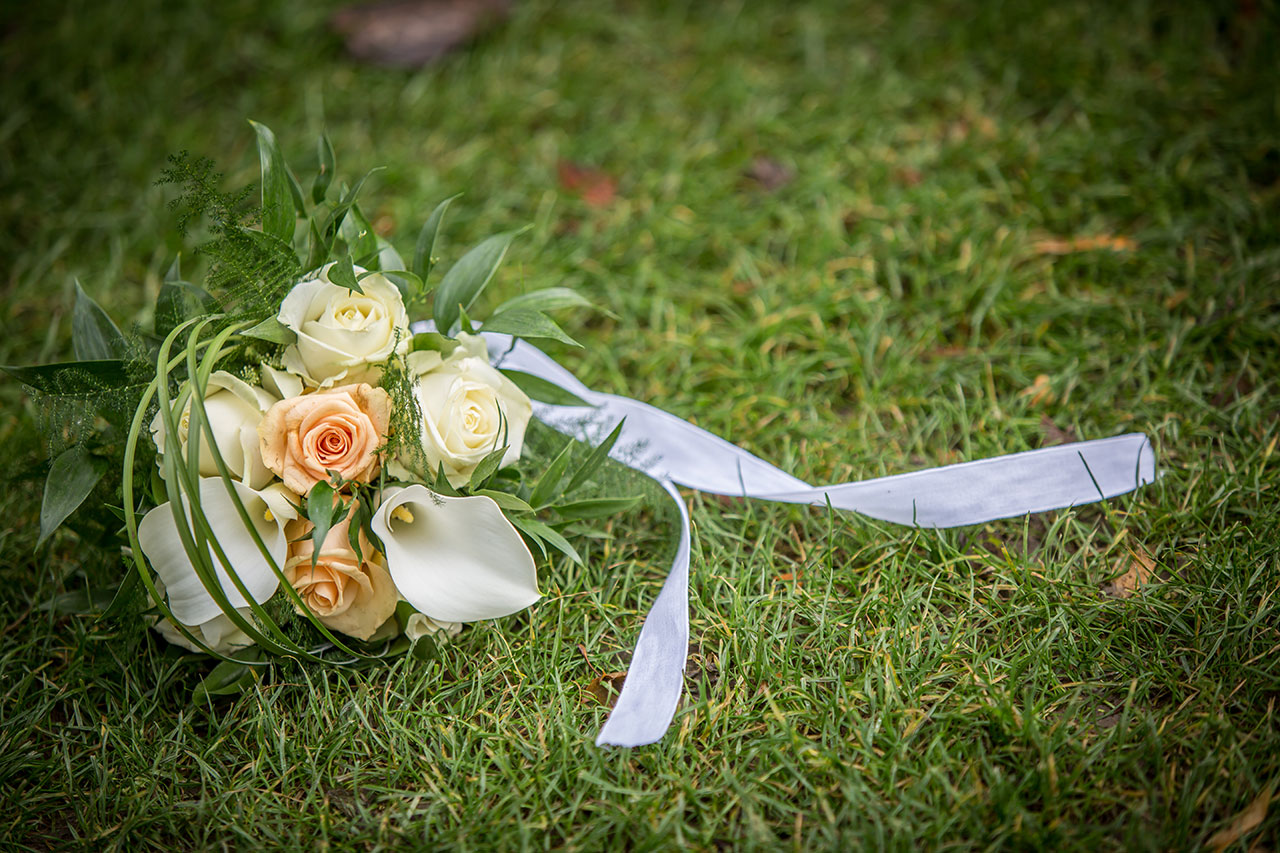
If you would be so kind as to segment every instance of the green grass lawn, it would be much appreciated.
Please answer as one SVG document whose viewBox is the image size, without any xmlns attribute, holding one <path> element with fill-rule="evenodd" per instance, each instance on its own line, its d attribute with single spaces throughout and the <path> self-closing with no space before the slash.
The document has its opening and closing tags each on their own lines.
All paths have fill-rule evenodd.
<svg viewBox="0 0 1280 853">
<path fill-rule="evenodd" d="M 0 52 L 0 277 L 4 290 L 0 364 L 67 357 L 74 276 L 123 323 L 140 322 L 181 242 L 159 172 L 179 149 L 214 158 L 232 186 L 257 179 L 251 117 L 273 127 L 293 163 L 314 163 L 314 138 L 327 128 L 346 178 L 386 165 L 364 193 L 369 217 L 406 251 L 434 202 L 459 191 L 444 258 L 492 232 L 528 225 L 486 300 L 565 283 L 608 310 L 568 324 L 586 350 L 552 349 L 591 386 L 655 402 L 816 483 L 857 479 L 1134 430 L 1152 437 L 1163 477 L 1154 485 L 1105 504 L 949 532 L 915 531 L 845 514 L 688 494 L 694 522 L 689 685 L 671 733 L 655 747 L 599 750 L 591 743 L 608 710 L 587 690 L 598 673 L 621 671 L 673 551 L 676 528 L 659 495 L 582 543 L 586 568 L 559 561 L 540 572 L 545 599 L 521 615 L 467 629 L 433 665 L 410 660 L 363 673 L 279 665 L 251 692 L 208 707 L 187 701 L 208 663 L 181 654 L 140 627 L 67 611 L 118 583 L 124 564 L 66 531 L 35 553 L 45 462 L 35 409 L 12 380 L 0 380 L 0 436 L 10 476 L 0 497 L 0 847 L 118 849 L 663 848 L 1215 848 L 1273 850 L 1280 842 L 1280 801 L 1258 819 L 1280 782 L 1280 118 L 1280 17 L 1274 2 L 806 4 L 520 2 L 510 23 L 472 50 L 424 72 L 381 70 L 350 63 L 324 25 L 334 2 L 35 3 L 6 13 Z M 592 206 L 557 178 L 561 160 L 600 169 L 618 181 L 612 202 Z M 1140 550 L 1152 556 L 1150 580 L 1126 597 L 1112 585 Z M 771 189 L 748 175 L 762 157 L 790 175 Z"/>
</svg>

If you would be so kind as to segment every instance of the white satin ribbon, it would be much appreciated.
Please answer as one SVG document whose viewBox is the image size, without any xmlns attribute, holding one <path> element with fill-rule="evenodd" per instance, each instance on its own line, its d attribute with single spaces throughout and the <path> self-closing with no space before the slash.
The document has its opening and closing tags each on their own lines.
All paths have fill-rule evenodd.
<svg viewBox="0 0 1280 853">
<path fill-rule="evenodd" d="M 1155 454 L 1146 436 L 1138 433 L 1047 448 L 852 483 L 812 487 L 733 444 L 657 408 L 629 398 L 592 391 L 558 363 L 528 342 L 500 334 L 484 333 L 494 366 L 523 371 L 558 385 L 590 405 L 585 407 L 534 403 L 534 415 L 559 432 L 596 444 L 625 419 L 621 434 L 609 456 L 656 479 L 671 496 L 682 519 L 679 546 L 669 574 L 644 623 L 618 702 L 596 740 L 597 745 L 638 746 L 658 741 L 668 729 L 680 699 L 688 642 L 688 579 L 690 556 L 690 521 L 676 484 L 715 494 L 803 504 L 828 505 L 899 524 L 929 528 L 962 526 L 1083 504 L 1123 494 L 1155 479 Z"/>
</svg>

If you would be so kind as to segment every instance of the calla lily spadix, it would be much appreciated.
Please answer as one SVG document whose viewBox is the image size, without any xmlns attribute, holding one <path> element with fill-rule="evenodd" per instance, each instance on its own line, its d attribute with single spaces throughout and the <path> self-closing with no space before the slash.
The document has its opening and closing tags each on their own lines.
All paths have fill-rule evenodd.
<svg viewBox="0 0 1280 853">
<path fill-rule="evenodd" d="M 195 570 L 180 538 L 170 501 L 149 511 L 138 525 L 138 538 L 141 548 L 164 583 L 171 611 L 176 620 L 186 625 L 198 625 L 222 615 L 223 611 L 205 587 Z M 277 588 L 279 580 L 246 527 L 221 477 L 199 479 L 199 502 L 211 530 L 239 579 L 256 602 L 266 602 Z M 289 546 L 283 526 L 297 515 L 283 487 L 277 486 L 255 491 L 239 481 L 232 485 L 277 566 L 284 564 Z M 222 563 L 210 548 L 210 558 L 222 588 L 232 607 L 243 607 L 249 603 L 236 587 Z M 190 500 L 183 494 L 182 503 L 189 521 L 191 511 Z"/>
<path fill-rule="evenodd" d="M 539 600 L 535 562 L 525 542 L 492 499 L 483 496 L 449 497 L 437 495 L 418 483 L 407 487 L 387 489 L 370 526 L 384 544 L 387 566 L 401 596 L 427 617 L 440 622 L 469 622 L 511 615 Z"/>
</svg>

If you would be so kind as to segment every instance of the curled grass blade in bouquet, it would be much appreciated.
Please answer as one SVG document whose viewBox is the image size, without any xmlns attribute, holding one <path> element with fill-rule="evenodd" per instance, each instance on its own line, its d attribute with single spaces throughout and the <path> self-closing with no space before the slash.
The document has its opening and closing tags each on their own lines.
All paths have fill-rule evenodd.
<svg viewBox="0 0 1280 853">
<path fill-rule="evenodd" d="M 246 193 L 224 194 L 208 160 L 177 156 L 164 178 L 183 186 L 180 227 L 207 219 L 213 236 L 197 249 L 209 261 L 202 285 L 185 281 L 176 261 L 159 291 L 152 330 L 126 334 L 78 287 L 74 327 L 76 362 L 7 369 L 50 409 L 52 463 L 42 515 L 42 540 L 85 505 L 114 462 L 130 573 L 109 613 L 126 611 L 134 587 L 147 598 L 146 618 L 169 642 L 222 660 L 201 686 L 204 694 L 234 692 L 252 681 L 246 671 L 277 658 L 360 665 L 405 652 L 418 640 L 429 655 L 433 635 L 457 633 L 466 622 L 504 617 L 539 599 L 534 550 L 545 560 L 553 551 L 580 560 L 564 527 L 630 506 L 633 498 L 571 499 L 604 461 L 618 430 L 572 471 L 569 443 L 540 471 L 520 464 L 531 410 L 528 378 L 495 370 L 471 313 L 518 232 L 491 236 L 463 255 L 433 288 L 428 284 L 449 198 L 428 215 L 408 265 L 390 242 L 374 233 L 357 202 L 369 174 L 348 187 L 333 184 L 335 157 L 327 138 L 319 141 L 318 171 L 305 195 L 268 128 L 255 123 L 262 173 L 260 206 L 246 211 Z M 524 294 L 497 307 L 484 322 L 485 331 L 574 343 L 547 312 L 588 307 L 586 300 L 564 287 Z M 410 323 L 430 305 L 433 322 L 414 335 Z"/>
</svg>

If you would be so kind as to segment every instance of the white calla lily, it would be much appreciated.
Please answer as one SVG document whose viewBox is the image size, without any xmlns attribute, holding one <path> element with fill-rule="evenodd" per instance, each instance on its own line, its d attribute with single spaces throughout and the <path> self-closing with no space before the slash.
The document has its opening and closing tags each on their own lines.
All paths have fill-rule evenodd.
<svg viewBox="0 0 1280 853">
<path fill-rule="evenodd" d="M 253 645 L 254 641 L 225 614 L 220 614 L 214 618 L 198 625 L 184 626 L 191 635 L 215 653 L 225 654 Z M 202 654 L 206 649 L 186 636 L 177 625 L 166 617 L 156 615 L 149 618 L 151 627 L 169 643 Z M 157 591 L 163 600 L 166 596 L 166 589 L 162 578 L 156 578 Z M 252 621 L 252 611 L 246 606 L 236 610 L 246 620 Z"/>
<path fill-rule="evenodd" d="M 142 550 L 164 582 L 171 611 L 178 622 L 187 625 L 201 625 L 224 614 L 208 591 L 193 567 L 180 538 L 170 501 L 147 513 L 138 526 L 138 539 Z M 236 574 L 254 601 L 263 603 L 276 591 L 279 580 L 246 527 L 221 478 L 212 477 L 199 480 L 200 503 L 211 530 Z M 232 482 L 235 491 L 277 566 L 284 564 L 289 546 L 283 525 L 298 514 L 290 503 L 290 495 L 279 484 L 262 490 L 255 490 L 240 482 Z M 210 548 L 210 557 L 221 586 L 232 607 L 246 607 L 249 602 L 237 589 L 222 563 Z M 182 505 L 190 519 L 190 500 L 183 494 Z"/>
<path fill-rule="evenodd" d="M 527 607 L 539 599 L 535 562 L 526 544 L 492 499 L 483 496 L 447 497 L 435 494 L 418 484 L 386 491 L 370 526 L 383 543 L 388 569 L 401 596 L 427 617 L 437 622 L 470 622 L 509 615 Z"/>
</svg>

